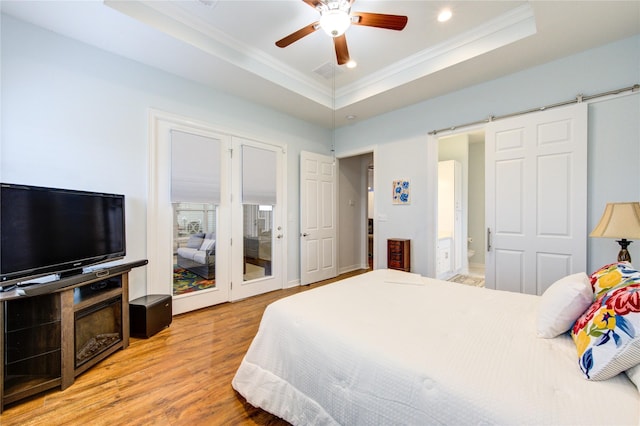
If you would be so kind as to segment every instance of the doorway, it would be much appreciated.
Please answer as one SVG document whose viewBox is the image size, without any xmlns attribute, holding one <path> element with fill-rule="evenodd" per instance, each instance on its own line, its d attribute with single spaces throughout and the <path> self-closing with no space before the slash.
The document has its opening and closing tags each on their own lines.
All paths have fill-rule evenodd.
<svg viewBox="0 0 640 426">
<path fill-rule="evenodd" d="M 339 249 L 338 270 L 340 274 L 360 269 L 373 269 L 375 264 L 374 242 L 375 226 L 373 205 L 375 191 L 374 182 L 374 152 L 367 152 L 340 158 L 338 174 L 338 226 L 339 230 L 338 245 Z"/>
<path fill-rule="evenodd" d="M 452 191 L 447 198 L 451 199 L 451 206 L 444 220 L 438 220 L 438 239 L 436 253 L 436 276 L 441 279 L 448 279 L 458 274 L 484 278 L 485 272 L 485 166 L 485 129 L 479 129 L 438 138 L 438 163 L 453 162 L 459 166 L 459 182 L 455 182 L 452 171 L 451 183 L 443 185 L 439 176 L 438 190 Z M 439 216 L 441 211 L 440 200 L 443 195 L 439 193 Z M 455 196 L 456 186 L 459 192 Z M 458 228 L 458 233 L 453 232 Z"/>
</svg>

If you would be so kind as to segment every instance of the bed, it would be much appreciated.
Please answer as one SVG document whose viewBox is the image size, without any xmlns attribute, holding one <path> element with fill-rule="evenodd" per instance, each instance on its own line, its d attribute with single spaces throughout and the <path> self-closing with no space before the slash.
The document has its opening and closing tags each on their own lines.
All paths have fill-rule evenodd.
<svg viewBox="0 0 640 426">
<path fill-rule="evenodd" d="M 577 363 L 576 346 L 567 332 L 551 340 L 537 337 L 535 325 L 539 296 L 504 292 L 431 279 L 395 270 L 377 270 L 285 298 L 271 304 L 265 310 L 259 329 L 232 382 L 233 388 L 249 402 L 295 425 L 490 424 L 639 424 L 640 400 L 638 390 L 624 373 L 602 381 L 591 381 L 584 378 Z"/>
</svg>

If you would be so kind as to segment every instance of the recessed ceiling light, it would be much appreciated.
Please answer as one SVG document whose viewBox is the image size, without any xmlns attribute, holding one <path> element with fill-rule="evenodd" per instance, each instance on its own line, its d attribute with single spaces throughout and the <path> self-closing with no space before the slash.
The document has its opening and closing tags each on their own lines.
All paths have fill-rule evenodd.
<svg viewBox="0 0 640 426">
<path fill-rule="evenodd" d="M 349 114 L 351 115 L 347 115 L 344 117 L 348 120 L 353 120 L 358 117 L 355 115 Z"/>
<path fill-rule="evenodd" d="M 357 62 L 353 60 L 349 60 L 346 64 L 347 68 L 353 69 L 353 68 L 357 67 Z"/>
<path fill-rule="evenodd" d="M 437 20 L 440 22 L 445 22 L 452 18 L 452 11 L 449 9 L 443 9 L 438 15 L 438 16 Z"/>
</svg>

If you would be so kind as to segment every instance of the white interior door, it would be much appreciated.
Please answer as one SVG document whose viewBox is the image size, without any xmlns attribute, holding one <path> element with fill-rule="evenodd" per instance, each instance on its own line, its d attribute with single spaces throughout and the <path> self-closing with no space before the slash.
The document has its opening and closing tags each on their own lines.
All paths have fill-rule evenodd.
<svg viewBox="0 0 640 426">
<path fill-rule="evenodd" d="M 336 166 L 332 157 L 304 151 L 301 153 L 300 172 L 300 189 L 301 215 L 300 234 L 301 284 L 304 285 L 330 278 L 337 276 L 337 243 L 336 206 L 337 188 Z"/>
<path fill-rule="evenodd" d="M 555 109 L 488 123 L 486 134 L 486 215 L 487 228 L 486 286 L 490 288 L 541 295 L 557 278 L 586 270 L 587 122 L 587 104 L 577 105 Z"/>
<path fill-rule="evenodd" d="M 232 165 L 232 195 L 231 200 L 232 210 L 231 267 L 232 271 L 231 290 L 231 300 L 237 300 L 283 288 L 286 265 L 286 247 L 284 211 L 286 204 L 284 185 L 286 180 L 285 147 L 240 138 L 232 137 L 233 154 Z"/>
</svg>

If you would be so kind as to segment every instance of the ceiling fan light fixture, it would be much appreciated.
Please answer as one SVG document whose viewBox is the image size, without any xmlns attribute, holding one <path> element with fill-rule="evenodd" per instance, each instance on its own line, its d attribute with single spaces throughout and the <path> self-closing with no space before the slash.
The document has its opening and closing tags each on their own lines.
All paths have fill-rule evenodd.
<svg viewBox="0 0 640 426">
<path fill-rule="evenodd" d="M 351 24 L 351 18 L 348 13 L 343 10 L 337 9 L 329 10 L 323 12 L 320 19 L 320 27 L 330 36 L 335 38 L 344 34 Z"/>
<path fill-rule="evenodd" d="M 439 13 L 437 18 L 438 22 L 446 22 L 450 20 L 452 16 L 452 11 L 449 9 L 444 9 Z"/>
</svg>

